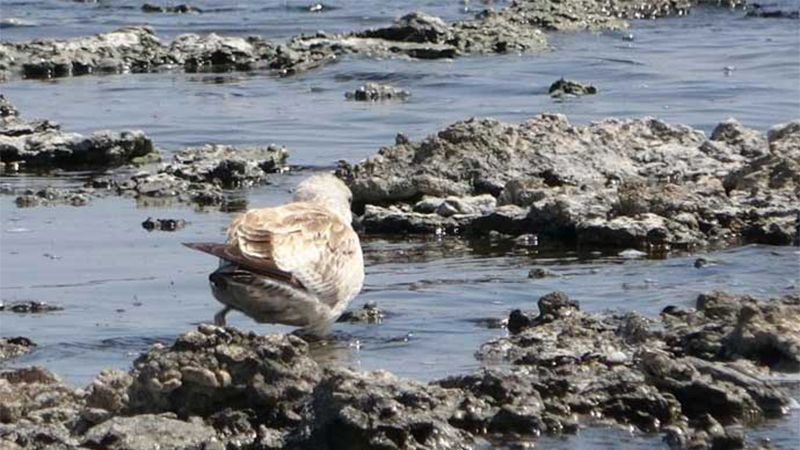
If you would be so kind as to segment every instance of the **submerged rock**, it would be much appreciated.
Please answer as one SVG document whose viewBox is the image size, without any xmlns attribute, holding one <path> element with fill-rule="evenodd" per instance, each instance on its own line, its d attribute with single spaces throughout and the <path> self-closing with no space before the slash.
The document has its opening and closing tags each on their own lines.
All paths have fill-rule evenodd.
<svg viewBox="0 0 800 450">
<path fill-rule="evenodd" d="M 405 100 L 411 95 L 409 91 L 403 90 L 387 85 L 383 85 L 369 82 L 352 92 L 347 92 L 345 95 L 346 98 L 358 101 L 372 101 L 395 100 Z"/>
<path fill-rule="evenodd" d="M 336 321 L 340 323 L 344 322 L 355 323 L 370 323 L 377 324 L 382 323 L 386 315 L 381 309 L 380 310 L 375 302 L 365 303 L 362 309 L 345 311 Z"/>
<path fill-rule="evenodd" d="M 73 189 L 65 189 L 48 187 L 37 191 L 29 190 L 23 191 L 15 200 L 15 204 L 21 208 L 43 206 L 63 205 L 82 206 L 89 204 L 91 197 L 91 192 L 87 190 Z"/>
<path fill-rule="evenodd" d="M 10 337 L 6 338 L 0 338 L 0 361 L 13 358 L 30 352 L 37 346 L 34 342 L 25 337 Z"/>
<path fill-rule="evenodd" d="M 14 301 L 16 302 L 4 303 L 0 303 L 0 311 L 4 311 L 18 313 L 45 313 L 63 310 L 63 308 L 59 306 L 40 301 Z"/>
<path fill-rule="evenodd" d="M 553 97 L 561 97 L 569 95 L 574 96 L 591 95 L 597 93 L 597 89 L 594 86 L 571 80 L 562 78 L 550 85 L 548 92 Z"/>
<path fill-rule="evenodd" d="M 150 13 L 201 13 L 204 11 L 202 9 L 186 4 L 182 4 L 175 6 L 166 6 L 154 5 L 149 3 L 145 3 L 141 8 L 143 12 Z"/>
<path fill-rule="evenodd" d="M 487 119 L 473 119 L 456 123 L 418 143 L 402 139 L 355 166 L 344 165 L 337 171 L 354 192 L 354 205 L 365 212 L 360 220 L 366 232 L 447 233 L 478 233 L 535 234 L 557 239 L 576 240 L 584 244 L 630 248 L 645 248 L 659 252 L 701 245 L 726 245 L 742 236 L 748 241 L 790 245 L 794 235 L 794 217 L 800 191 L 796 187 L 800 126 L 794 122 L 774 127 L 767 137 L 732 120 L 721 123 L 708 140 L 701 131 L 648 118 L 631 120 L 607 119 L 584 126 L 573 126 L 562 115 L 542 114 L 519 125 L 510 125 Z M 481 207 L 463 208 L 480 197 Z"/>
<path fill-rule="evenodd" d="M 143 228 L 148 231 L 175 231 L 183 229 L 186 225 L 186 221 L 182 219 L 153 219 L 149 217 L 142 224 Z"/>
</svg>

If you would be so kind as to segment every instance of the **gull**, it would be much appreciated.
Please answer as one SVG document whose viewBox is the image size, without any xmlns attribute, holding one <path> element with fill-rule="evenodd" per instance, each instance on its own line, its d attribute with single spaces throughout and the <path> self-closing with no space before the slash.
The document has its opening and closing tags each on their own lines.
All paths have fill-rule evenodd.
<svg viewBox="0 0 800 450">
<path fill-rule="evenodd" d="M 184 243 L 187 247 L 216 256 L 220 259 L 220 267 L 209 276 L 212 293 L 224 306 L 214 317 L 215 324 L 224 327 L 226 314 L 231 310 L 238 310 L 260 323 L 275 323 L 300 327 L 300 332 L 317 336 L 326 334 L 335 320 L 343 313 L 348 304 L 361 290 L 364 280 L 363 256 L 358 236 L 351 226 L 352 218 L 351 210 L 352 194 L 343 182 L 331 174 L 317 174 L 304 180 L 299 184 L 291 201 L 281 206 L 249 210 L 233 219 L 227 229 L 227 243 Z"/>
</svg>

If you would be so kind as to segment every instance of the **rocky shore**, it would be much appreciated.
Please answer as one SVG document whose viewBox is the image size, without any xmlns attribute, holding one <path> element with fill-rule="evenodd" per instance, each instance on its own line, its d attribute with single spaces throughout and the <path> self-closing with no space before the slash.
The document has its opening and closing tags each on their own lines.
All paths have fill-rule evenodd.
<svg viewBox="0 0 800 450">
<path fill-rule="evenodd" d="M 783 414 L 799 406 L 779 385 L 765 380 L 786 373 L 800 373 L 800 297 L 794 295 L 768 301 L 716 292 L 699 296 L 695 308 L 666 307 L 659 318 L 651 319 L 632 314 L 600 315 L 581 312 L 578 302 L 557 291 L 538 299 L 538 314 L 515 309 L 507 320 L 510 335 L 485 343 L 476 354 L 487 367 L 472 374 L 456 375 L 428 383 L 407 380 L 382 371 L 366 372 L 320 366 L 309 355 L 309 343 L 292 335 L 259 335 L 205 324 L 179 337 L 170 347 L 158 343 L 134 361 L 132 371 L 105 370 L 85 389 L 71 388 L 45 369 L 33 367 L 0 372 L 0 442 L 3 448 L 216 449 L 270 449 L 287 448 L 344 449 L 470 449 L 486 443 L 529 441 L 542 434 L 571 434 L 581 428 L 600 425 L 620 425 L 661 434 L 672 449 L 727 449 L 758 448 L 747 438 L 746 427 Z"/>
<path fill-rule="evenodd" d="M 536 234 L 542 238 L 565 240 L 596 246 L 647 248 L 654 251 L 728 245 L 742 241 L 791 246 L 796 236 L 798 206 L 800 201 L 800 121 L 776 125 L 765 134 L 745 127 L 732 119 L 719 124 L 709 138 L 701 131 L 652 119 L 607 119 L 584 126 L 573 125 L 561 114 L 541 114 L 517 126 L 488 119 L 472 119 L 454 124 L 418 143 L 398 134 L 395 145 L 381 149 L 378 154 L 356 165 L 342 164 L 337 173 L 350 185 L 363 230 L 368 233 Z"/>
<path fill-rule="evenodd" d="M 352 189 L 358 224 L 365 233 L 403 233 L 529 236 L 593 246 L 641 248 L 657 253 L 706 247 L 722 247 L 743 242 L 790 245 L 798 241 L 800 195 L 800 120 L 773 126 L 766 134 L 750 129 L 731 119 L 719 124 L 707 138 L 702 131 L 649 118 L 635 119 L 607 119 L 584 126 L 573 126 L 563 114 L 541 114 L 518 125 L 477 118 L 459 122 L 417 143 L 398 134 L 395 145 L 381 149 L 378 154 L 353 166 L 344 161 L 336 171 Z M 5 98 L 0 97 L 0 160 L 8 170 L 99 169 L 99 173 L 79 188 L 16 191 L 4 187 L 2 193 L 17 195 L 16 205 L 23 207 L 57 204 L 85 205 L 97 196 L 124 195 L 143 201 L 177 201 L 202 207 L 227 205 L 226 190 L 269 183 L 269 175 L 285 169 L 289 151 L 280 146 L 240 147 L 213 144 L 179 150 L 168 163 L 155 164 L 161 153 L 142 131 L 98 132 L 89 137 L 63 132 L 58 125 L 46 120 L 26 122 Z M 400 97 L 396 90 L 371 86 L 376 98 Z"/>
<path fill-rule="evenodd" d="M 545 32 L 587 30 L 596 31 L 627 28 L 630 19 L 649 19 L 686 14 L 690 9 L 699 4 L 735 7 L 744 4 L 744 0 L 618 0 L 609 5 L 591 0 L 556 0 L 538 1 L 518 0 L 499 10 L 488 9 L 478 13 L 470 20 L 447 23 L 440 18 L 417 12 L 406 15 L 387 27 L 330 35 L 324 33 L 296 36 L 283 43 L 273 43 L 259 36 L 241 37 L 223 37 L 212 33 L 207 35 L 187 34 L 179 36 L 169 43 L 162 42 L 153 28 L 145 26 L 126 27 L 110 32 L 70 41 L 54 40 L 41 40 L 25 43 L 0 43 L 0 81 L 19 74 L 28 78 L 46 78 L 103 73 L 144 72 L 177 68 L 187 71 L 267 70 L 279 75 L 289 75 L 320 67 L 348 54 L 357 54 L 375 57 L 402 57 L 420 59 L 452 58 L 463 54 L 543 51 L 548 48 Z M 145 5 L 145 11 L 189 13 L 202 11 L 187 5 L 181 5 L 174 8 Z"/>
<path fill-rule="evenodd" d="M 149 138 L 140 130 L 119 132 L 99 131 L 88 137 L 62 131 L 59 125 L 47 120 L 26 121 L 21 118 L 17 109 L 0 94 L 0 162 L 4 170 L 12 172 L 23 171 L 49 172 L 55 170 L 90 170 L 99 173 L 79 188 L 58 189 L 50 187 L 35 190 L 27 189 L 20 192 L 3 187 L 0 193 L 17 195 L 16 204 L 21 207 L 63 204 L 78 206 L 89 204 L 92 198 L 110 195 L 120 195 L 133 197 L 140 201 L 174 200 L 199 206 L 224 206 L 228 200 L 225 190 L 269 183 L 268 175 L 285 169 L 288 152 L 286 148 L 273 144 L 255 147 L 241 147 L 213 144 L 182 149 L 175 153 L 170 161 L 159 164 L 161 153 Z"/>
</svg>

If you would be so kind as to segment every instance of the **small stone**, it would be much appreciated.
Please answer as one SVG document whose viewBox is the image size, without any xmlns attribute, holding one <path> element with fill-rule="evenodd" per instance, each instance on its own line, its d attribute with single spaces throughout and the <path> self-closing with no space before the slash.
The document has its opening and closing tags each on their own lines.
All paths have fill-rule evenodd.
<svg viewBox="0 0 800 450">
<path fill-rule="evenodd" d="M 528 274 L 528 278 L 537 279 L 549 278 L 556 277 L 561 277 L 558 273 L 546 268 L 535 268 L 530 270 Z"/>
</svg>

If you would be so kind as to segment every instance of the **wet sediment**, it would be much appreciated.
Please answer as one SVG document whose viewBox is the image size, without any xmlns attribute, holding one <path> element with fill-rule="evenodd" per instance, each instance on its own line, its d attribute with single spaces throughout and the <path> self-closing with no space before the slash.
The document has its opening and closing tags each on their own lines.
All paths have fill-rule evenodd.
<svg viewBox="0 0 800 450">
<path fill-rule="evenodd" d="M 800 298 L 794 295 L 768 301 L 718 292 L 700 295 L 694 308 L 667 307 L 657 319 L 632 314 L 608 315 L 581 312 L 578 302 L 556 291 L 538 300 L 538 313 L 514 310 L 507 321 L 510 334 L 484 344 L 476 355 L 488 365 L 484 370 L 425 383 L 407 380 L 383 371 L 367 372 L 321 367 L 309 355 L 309 343 L 292 335 L 266 335 L 206 325 L 180 336 L 170 347 L 158 343 L 134 361 L 132 371 L 103 371 L 87 389 L 71 389 L 43 368 L 12 369 L 0 373 L 0 442 L 11 448 L 44 448 L 57 442 L 60 448 L 168 448 L 189 449 L 260 448 L 302 448 L 469 449 L 487 441 L 512 443 L 534 439 L 541 434 L 569 434 L 589 425 L 621 425 L 663 434 L 670 447 L 679 449 L 758 448 L 747 437 L 746 428 L 767 418 L 779 417 L 798 405 L 778 384 L 765 380 L 783 373 L 800 373 Z"/>
</svg>

